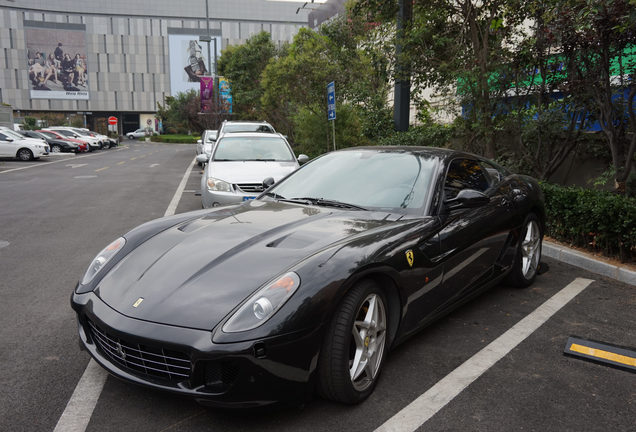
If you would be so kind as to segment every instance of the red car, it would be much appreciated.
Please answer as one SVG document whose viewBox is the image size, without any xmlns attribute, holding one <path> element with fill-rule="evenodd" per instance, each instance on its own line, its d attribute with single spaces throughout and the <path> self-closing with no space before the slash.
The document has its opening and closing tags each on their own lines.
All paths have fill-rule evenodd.
<svg viewBox="0 0 636 432">
<path fill-rule="evenodd" d="M 38 130 L 36 131 L 52 138 L 57 139 L 69 141 L 78 144 L 78 152 L 84 152 L 88 151 L 89 147 L 87 142 L 81 140 L 66 136 L 61 134 L 56 131 L 48 130 Z"/>
</svg>

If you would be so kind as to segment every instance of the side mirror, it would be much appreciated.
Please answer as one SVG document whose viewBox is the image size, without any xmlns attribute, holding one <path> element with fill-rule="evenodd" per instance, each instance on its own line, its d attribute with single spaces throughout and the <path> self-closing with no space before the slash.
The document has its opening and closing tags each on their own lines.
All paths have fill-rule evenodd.
<svg viewBox="0 0 636 432">
<path fill-rule="evenodd" d="M 208 162 L 208 156 L 205 154 L 201 154 L 196 156 L 196 162 L 203 164 Z"/>
<path fill-rule="evenodd" d="M 299 163 L 301 165 L 309 161 L 309 157 L 307 155 L 303 154 L 300 154 L 297 159 Z"/>
<path fill-rule="evenodd" d="M 263 183 L 263 190 L 265 190 L 272 186 L 275 182 L 273 178 L 272 177 L 268 177 L 264 179 L 262 185 Z"/>
<path fill-rule="evenodd" d="M 197 144 L 202 144 L 202 140 L 200 138 L 198 141 L 197 139 Z"/>
<path fill-rule="evenodd" d="M 482 206 L 490 202 L 490 198 L 481 192 L 473 189 L 464 189 L 459 192 L 455 198 L 447 200 L 446 199 L 445 203 L 451 211 L 452 210 L 463 208 L 473 208 Z"/>
<path fill-rule="evenodd" d="M 12 138 L 8 137 L 7 136 L 4 140 L 4 141 L 9 142 L 13 142 L 14 140 Z"/>
</svg>

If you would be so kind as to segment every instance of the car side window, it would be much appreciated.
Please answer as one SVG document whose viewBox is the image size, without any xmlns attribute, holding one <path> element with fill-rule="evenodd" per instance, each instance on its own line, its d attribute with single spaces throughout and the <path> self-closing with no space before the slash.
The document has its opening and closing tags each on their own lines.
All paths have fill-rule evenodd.
<svg viewBox="0 0 636 432">
<path fill-rule="evenodd" d="M 502 172 L 496 167 L 490 163 L 485 161 L 481 161 L 481 165 L 485 173 L 489 180 L 491 185 L 496 184 L 503 180 L 504 176 Z"/>
<path fill-rule="evenodd" d="M 5 135 L 1 133 L 0 134 L 0 140 L 5 141 L 9 140 L 7 139 L 9 138 Z"/>
<path fill-rule="evenodd" d="M 460 191 L 464 189 L 473 189 L 484 193 L 490 187 L 491 183 L 487 174 L 477 161 L 468 159 L 454 159 L 451 163 L 447 172 L 444 187 L 445 199 L 454 199 Z"/>
</svg>

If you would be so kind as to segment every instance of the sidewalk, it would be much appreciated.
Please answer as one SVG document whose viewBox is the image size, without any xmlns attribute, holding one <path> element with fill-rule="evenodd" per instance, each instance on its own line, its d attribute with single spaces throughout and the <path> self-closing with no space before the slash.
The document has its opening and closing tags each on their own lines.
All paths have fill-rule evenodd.
<svg viewBox="0 0 636 432">
<path fill-rule="evenodd" d="M 542 251 L 543 255 L 584 269 L 631 285 L 636 287 L 636 272 L 623 267 L 614 265 L 598 260 L 592 255 L 581 252 L 575 250 L 559 244 L 544 240 Z"/>
</svg>

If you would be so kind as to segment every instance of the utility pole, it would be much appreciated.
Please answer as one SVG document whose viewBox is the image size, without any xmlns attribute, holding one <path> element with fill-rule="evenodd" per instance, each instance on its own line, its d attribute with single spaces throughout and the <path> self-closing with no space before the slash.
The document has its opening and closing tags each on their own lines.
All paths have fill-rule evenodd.
<svg viewBox="0 0 636 432">
<path fill-rule="evenodd" d="M 407 131 L 409 126 L 410 106 L 410 67 L 405 64 L 402 54 L 405 32 L 405 28 L 412 19 L 412 4 L 413 0 L 399 0 L 399 8 L 397 20 L 397 39 L 396 48 L 397 70 L 394 92 L 394 127 L 396 131 Z"/>
</svg>

